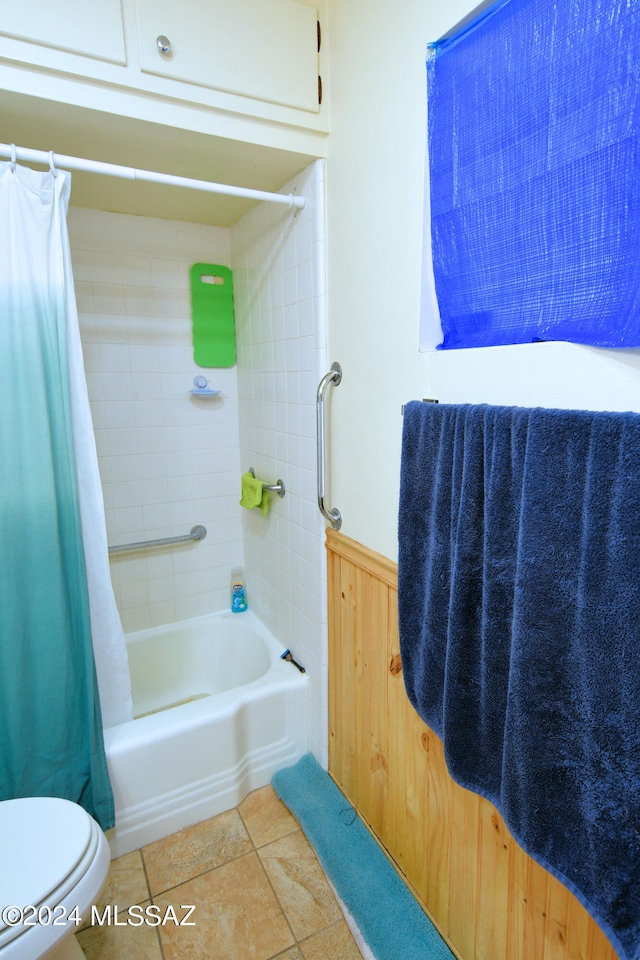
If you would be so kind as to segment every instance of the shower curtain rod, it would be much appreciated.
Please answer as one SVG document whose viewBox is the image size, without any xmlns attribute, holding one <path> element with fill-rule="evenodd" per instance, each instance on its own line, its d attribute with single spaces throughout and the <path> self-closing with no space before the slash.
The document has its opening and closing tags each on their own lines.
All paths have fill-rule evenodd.
<svg viewBox="0 0 640 960">
<path fill-rule="evenodd" d="M 8 158 L 13 162 L 20 160 L 48 165 L 54 170 L 57 167 L 100 174 L 130 180 L 138 180 L 170 185 L 207 192 L 288 205 L 291 208 L 303 208 L 305 204 L 304 197 L 291 194 L 282 194 L 216 183 L 150 171 L 98 161 L 90 160 L 21 147 L 2 143 L 0 147 L 0 157 Z"/>
</svg>

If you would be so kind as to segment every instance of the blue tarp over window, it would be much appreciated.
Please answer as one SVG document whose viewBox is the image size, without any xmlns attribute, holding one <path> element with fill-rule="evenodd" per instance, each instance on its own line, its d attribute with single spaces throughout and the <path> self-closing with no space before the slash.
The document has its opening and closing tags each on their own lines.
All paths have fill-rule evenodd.
<svg viewBox="0 0 640 960">
<path fill-rule="evenodd" d="M 440 349 L 559 340 L 609 347 L 640 345 L 640 3 L 636 0 L 500 0 L 455 36 L 430 46 L 427 62 L 432 245 L 435 282 L 444 336 Z"/>
</svg>

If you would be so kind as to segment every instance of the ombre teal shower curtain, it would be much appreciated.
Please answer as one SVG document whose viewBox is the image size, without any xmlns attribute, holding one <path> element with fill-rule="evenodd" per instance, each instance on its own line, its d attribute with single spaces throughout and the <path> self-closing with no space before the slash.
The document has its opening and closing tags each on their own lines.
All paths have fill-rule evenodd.
<svg viewBox="0 0 640 960">
<path fill-rule="evenodd" d="M 91 616 L 108 620 L 113 615 L 109 603 L 96 602 L 91 610 L 87 567 L 95 576 L 95 560 L 89 550 L 86 562 L 83 523 L 88 528 L 91 514 L 81 508 L 79 488 L 94 484 L 85 477 L 86 455 L 75 455 L 84 431 L 83 414 L 73 409 L 82 391 L 84 373 L 76 368 L 81 359 L 66 226 L 70 174 L 34 171 L 11 163 L 0 164 L 0 800 L 26 796 L 60 796 L 78 802 L 107 830 L 114 822 L 113 798 L 105 757 L 99 692 L 92 644 Z M 94 531 L 85 528 L 85 542 Z"/>
</svg>

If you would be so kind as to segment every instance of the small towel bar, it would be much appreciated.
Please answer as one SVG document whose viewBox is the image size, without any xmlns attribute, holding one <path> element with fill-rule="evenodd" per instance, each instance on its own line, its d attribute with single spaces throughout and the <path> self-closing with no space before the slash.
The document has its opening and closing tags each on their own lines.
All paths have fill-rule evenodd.
<svg viewBox="0 0 640 960">
<path fill-rule="evenodd" d="M 276 484 L 269 484 L 265 482 L 262 483 L 263 489 L 272 492 L 276 492 L 280 498 L 285 497 L 285 488 L 284 483 L 281 479 L 277 479 Z M 256 476 L 254 468 L 250 467 L 248 472 L 255 478 Z"/>
</svg>

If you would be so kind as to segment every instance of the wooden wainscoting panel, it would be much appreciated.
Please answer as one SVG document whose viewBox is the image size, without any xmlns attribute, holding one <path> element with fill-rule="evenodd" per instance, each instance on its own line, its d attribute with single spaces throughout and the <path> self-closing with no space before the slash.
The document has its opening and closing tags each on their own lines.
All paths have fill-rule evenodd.
<svg viewBox="0 0 640 960">
<path fill-rule="evenodd" d="M 381 844 L 455 954 L 463 960 L 616 960 L 616 953 L 600 929 L 565 887 L 523 852 L 511 836 L 500 815 L 488 801 L 456 785 L 448 774 L 441 742 L 413 710 L 405 692 L 399 648 L 397 606 L 397 567 L 395 563 L 337 532 L 328 529 L 329 691 L 329 772 Z"/>
</svg>

